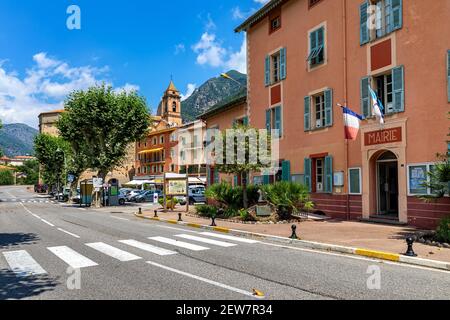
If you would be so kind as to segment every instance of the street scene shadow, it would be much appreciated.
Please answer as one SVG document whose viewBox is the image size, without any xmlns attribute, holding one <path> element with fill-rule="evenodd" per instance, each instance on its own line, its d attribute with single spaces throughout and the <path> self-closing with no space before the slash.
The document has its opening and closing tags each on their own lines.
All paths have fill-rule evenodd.
<svg viewBox="0 0 450 320">
<path fill-rule="evenodd" d="M 33 233 L 0 233 L 0 248 L 6 248 L 14 246 L 35 244 L 40 239 L 38 235 Z"/>
<path fill-rule="evenodd" d="M 34 297 L 48 291 L 53 291 L 55 287 L 59 284 L 57 280 L 51 278 L 46 275 L 38 276 L 32 276 L 20 277 L 11 271 L 4 269 L 0 269 L 0 300 L 16 300 Z"/>
</svg>

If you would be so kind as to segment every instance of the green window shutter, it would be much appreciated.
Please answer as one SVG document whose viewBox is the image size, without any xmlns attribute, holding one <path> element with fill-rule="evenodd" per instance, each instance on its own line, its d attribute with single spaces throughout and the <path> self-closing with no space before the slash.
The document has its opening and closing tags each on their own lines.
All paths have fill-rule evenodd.
<svg viewBox="0 0 450 320">
<path fill-rule="evenodd" d="M 448 102 L 450 102 L 450 50 L 448 50 L 447 55 L 447 69 L 448 85 Z"/>
<path fill-rule="evenodd" d="M 234 186 L 237 187 L 238 185 L 238 177 L 236 174 L 234 177 Z"/>
<path fill-rule="evenodd" d="M 214 183 L 216 183 L 216 184 L 220 182 L 219 170 L 216 167 L 214 170 Z"/>
<path fill-rule="evenodd" d="M 369 87 L 370 83 L 370 77 L 366 77 L 361 80 L 361 112 L 363 116 L 367 118 L 371 116 L 370 99 Z"/>
<path fill-rule="evenodd" d="M 245 116 L 243 119 L 243 124 L 246 126 L 250 125 L 249 124 L 249 120 L 248 116 Z"/>
<path fill-rule="evenodd" d="M 308 96 L 307 95 L 304 99 L 304 131 L 310 131 L 311 129 L 311 118 L 310 113 L 311 115 L 310 106 L 310 97 Z"/>
<path fill-rule="evenodd" d="M 364 2 L 364 3 L 360 5 L 360 44 L 363 45 L 369 42 L 369 32 L 368 23 L 369 19 L 368 12 L 369 5 L 367 1 Z"/>
<path fill-rule="evenodd" d="M 280 79 L 282 80 L 286 79 L 287 71 L 287 69 L 286 64 L 287 66 L 286 59 L 286 48 L 282 48 L 280 51 Z"/>
<path fill-rule="evenodd" d="M 291 180 L 291 166 L 290 161 L 283 161 L 282 164 L 282 181 L 290 182 Z"/>
<path fill-rule="evenodd" d="M 271 115 L 272 114 L 271 109 L 267 109 L 269 110 L 266 110 L 266 128 L 268 132 L 268 134 L 271 134 L 272 124 L 271 126 L 272 122 Z"/>
<path fill-rule="evenodd" d="M 312 160 L 309 158 L 305 158 L 304 161 L 304 178 L 305 184 L 308 188 L 310 193 L 311 191 L 312 193 Z"/>
<path fill-rule="evenodd" d="M 266 185 L 270 184 L 270 176 L 268 175 L 264 175 L 263 178 L 263 184 Z"/>
<path fill-rule="evenodd" d="M 333 93 L 332 89 L 329 89 L 324 92 L 325 106 L 325 114 L 326 118 L 325 120 L 325 124 L 327 127 L 331 127 L 333 124 Z"/>
<path fill-rule="evenodd" d="M 318 64 L 323 62 L 324 60 L 325 55 L 324 50 L 325 46 L 324 39 L 325 31 L 324 27 L 321 27 L 321 28 L 317 30 L 317 52 L 316 63 Z"/>
<path fill-rule="evenodd" d="M 392 0 L 392 13 L 390 17 L 391 19 L 391 27 L 393 31 L 397 30 L 402 28 L 403 18 L 402 19 L 403 13 L 402 4 L 402 0 Z"/>
<path fill-rule="evenodd" d="M 267 55 L 265 59 L 265 86 L 269 86 L 270 84 L 270 56 Z"/>
<path fill-rule="evenodd" d="M 279 106 L 275 108 L 275 129 L 278 130 L 279 130 L 279 136 L 277 137 L 282 137 L 283 133 L 282 132 L 282 111 L 280 106 Z"/>
<path fill-rule="evenodd" d="M 333 187 L 333 159 L 331 156 L 327 156 L 325 159 L 325 192 L 328 193 L 332 193 Z"/>
<path fill-rule="evenodd" d="M 400 66 L 393 69 L 392 68 L 393 90 L 393 104 L 394 112 L 403 112 L 404 110 L 405 99 L 404 98 L 404 66 Z"/>
</svg>

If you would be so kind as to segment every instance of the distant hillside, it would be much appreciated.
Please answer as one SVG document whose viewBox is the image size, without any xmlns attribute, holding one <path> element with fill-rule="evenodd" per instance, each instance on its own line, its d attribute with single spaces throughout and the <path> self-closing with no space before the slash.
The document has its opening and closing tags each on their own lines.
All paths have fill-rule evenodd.
<svg viewBox="0 0 450 320">
<path fill-rule="evenodd" d="M 220 77 L 210 79 L 194 91 L 194 92 L 189 98 L 182 102 L 182 114 L 183 120 L 187 122 L 195 120 L 200 115 L 219 103 L 241 94 L 245 89 L 247 82 L 247 76 L 237 71 L 232 70 L 226 73 L 231 77 L 243 85 L 241 85 L 231 80 Z"/>
<path fill-rule="evenodd" d="M 2 129 L 0 131 L 0 147 L 5 155 L 9 157 L 13 157 L 19 155 L 25 155 L 34 153 L 33 148 L 34 137 L 38 134 L 38 130 L 24 124 L 4 124 Z"/>
</svg>

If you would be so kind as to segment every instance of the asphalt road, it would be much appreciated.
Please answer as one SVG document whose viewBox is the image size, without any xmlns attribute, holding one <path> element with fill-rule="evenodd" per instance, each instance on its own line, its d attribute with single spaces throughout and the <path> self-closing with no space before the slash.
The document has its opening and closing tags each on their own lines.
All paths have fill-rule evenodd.
<svg viewBox="0 0 450 320">
<path fill-rule="evenodd" d="M 253 288 L 265 294 L 263 299 L 387 299 L 450 299 L 450 273 L 442 271 L 384 262 L 368 259 L 281 246 L 268 242 L 247 243 L 243 238 L 220 238 L 223 234 L 206 234 L 202 231 L 137 219 L 132 214 L 80 209 L 55 203 L 29 192 L 23 187 L 0 187 L 0 299 L 128 299 L 211 300 L 254 300 Z"/>
</svg>

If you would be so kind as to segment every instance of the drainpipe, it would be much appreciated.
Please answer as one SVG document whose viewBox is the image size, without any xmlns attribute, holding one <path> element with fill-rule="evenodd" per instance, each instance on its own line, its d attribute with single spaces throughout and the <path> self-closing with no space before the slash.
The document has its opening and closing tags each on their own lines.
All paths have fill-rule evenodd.
<svg viewBox="0 0 450 320">
<path fill-rule="evenodd" d="M 346 13 L 347 9 L 347 0 L 342 0 L 342 7 L 343 13 L 342 17 L 343 33 L 343 73 L 344 105 L 348 107 L 348 86 L 347 63 L 347 17 Z M 346 210 L 347 220 L 350 220 L 350 188 L 347 178 L 349 174 L 349 140 L 345 138 L 345 148 L 346 152 L 345 159 L 346 173 L 346 177 L 343 181 L 347 180 L 346 186 L 347 192 Z"/>
</svg>

